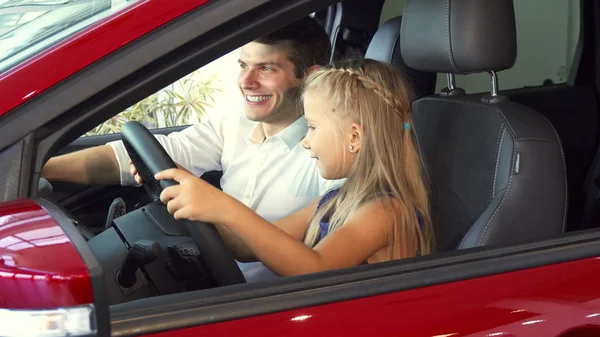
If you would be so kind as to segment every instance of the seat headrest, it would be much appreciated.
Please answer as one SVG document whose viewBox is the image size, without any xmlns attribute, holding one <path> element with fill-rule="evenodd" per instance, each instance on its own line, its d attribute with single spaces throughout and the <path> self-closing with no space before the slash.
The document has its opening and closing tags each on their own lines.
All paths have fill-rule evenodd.
<svg viewBox="0 0 600 337">
<path fill-rule="evenodd" d="M 372 38 L 366 51 L 365 58 L 368 58 L 383 62 L 390 63 L 396 67 L 396 63 L 400 63 L 400 65 L 404 65 L 400 51 L 400 32 L 402 21 L 402 17 L 398 16 L 391 19 L 382 24 Z"/>
<path fill-rule="evenodd" d="M 406 0 L 401 31 L 401 52 L 405 62 L 408 66 L 425 71 L 461 74 L 503 70 L 512 67 L 516 59 L 517 44 L 513 0 Z"/>
<path fill-rule="evenodd" d="M 400 49 L 400 32 L 402 21 L 402 17 L 398 16 L 390 19 L 380 26 L 372 38 L 366 51 L 365 58 L 373 59 L 382 62 L 388 63 L 404 72 L 408 80 L 411 84 L 415 92 L 415 98 L 420 98 L 425 96 L 434 94 L 436 82 L 436 74 L 431 72 L 424 72 L 408 67 L 404 61 Z"/>
</svg>

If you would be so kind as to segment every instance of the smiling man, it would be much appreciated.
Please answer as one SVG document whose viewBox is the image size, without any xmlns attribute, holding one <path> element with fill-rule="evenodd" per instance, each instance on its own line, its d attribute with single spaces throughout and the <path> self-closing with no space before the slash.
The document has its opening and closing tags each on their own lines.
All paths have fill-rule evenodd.
<svg viewBox="0 0 600 337">
<path fill-rule="evenodd" d="M 329 190 L 339 186 L 343 181 L 327 181 L 320 176 L 315 161 L 300 144 L 307 131 L 307 125 L 298 101 L 300 88 L 307 74 L 312 70 L 328 62 L 331 51 L 329 39 L 320 25 L 310 18 L 304 18 L 245 45 L 241 48 L 239 60 L 240 69 L 238 84 L 244 103 L 244 115 L 239 117 L 212 118 L 167 136 L 156 136 L 174 161 L 199 176 L 209 171 L 218 170 L 224 172 L 220 183 L 223 191 L 241 201 L 270 222 L 293 213 Z M 130 185 L 136 183 L 129 169 L 129 158 L 122 142 L 118 141 L 105 145 L 49 159 L 42 172 L 42 176 L 48 180 L 65 181 L 86 184 L 115 184 Z M 251 271 L 246 271 L 246 277 L 252 279 Z"/>
</svg>

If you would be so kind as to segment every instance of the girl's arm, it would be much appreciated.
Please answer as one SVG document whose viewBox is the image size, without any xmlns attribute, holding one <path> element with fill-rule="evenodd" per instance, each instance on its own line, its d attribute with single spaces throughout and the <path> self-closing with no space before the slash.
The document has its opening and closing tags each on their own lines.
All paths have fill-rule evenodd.
<svg viewBox="0 0 600 337">
<path fill-rule="evenodd" d="M 373 201 L 362 206 L 349 221 L 336 231 L 328 235 L 313 249 L 307 246 L 296 237 L 272 225 L 247 208 L 237 207 L 223 221 L 222 225 L 228 228 L 237 236 L 244 241 L 258 259 L 279 276 L 287 276 L 303 274 L 355 266 L 364 262 L 378 251 L 389 244 L 389 239 L 393 224 L 393 219 L 390 215 L 390 208 L 384 206 L 380 201 Z M 252 222 L 252 227 L 244 223 Z"/>
<path fill-rule="evenodd" d="M 179 168 L 162 171 L 155 175 L 155 179 L 172 179 L 178 182 L 178 185 L 167 187 L 161 194 L 161 201 L 166 204 L 169 212 L 177 219 L 187 219 L 215 224 L 221 236 L 230 249 L 237 260 L 245 262 L 257 260 L 252 248 L 247 245 L 244 239 L 239 237 L 231 228 L 222 225 L 221 219 L 227 217 L 232 213 L 247 212 L 255 215 L 254 211 L 201 179 L 196 177 L 185 169 Z M 240 219 L 242 225 L 253 229 L 257 221 L 268 225 L 286 233 L 291 237 L 298 241 L 302 240 L 307 227 L 315 211 L 318 200 L 289 216 L 281 219 L 272 224 L 257 216 Z"/>
<path fill-rule="evenodd" d="M 167 209 L 177 219 L 186 219 L 211 223 L 225 227 L 229 231 L 222 231 L 233 245 L 232 249 L 245 254 L 250 252 L 274 272 L 282 276 L 296 275 L 354 266 L 361 264 L 382 248 L 387 246 L 393 224 L 392 210 L 379 201 L 372 201 L 360 207 L 346 224 L 320 242 L 314 249 L 307 246 L 301 241 L 316 207 L 316 201 L 299 212 L 278 222 L 274 226 L 237 200 L 187 172 L 177 169 L 170 169 L 156 174 L 156 179 L 175 179 L 180 185 L 171 186 L 163 190 L 160 201 L 167 204 Z M 232 239 L 231 233 L 238 239 Z"/>
<path fill-rule="evenodd" d="M 261 220 L 252 217 L 240 220 L 242 225 L 252 227 L 257 226 L 254 222 L 258 221 L 266 223 L 270 226 L 274 226 L 286 233 L 297 241 L 302 241 L 309 223 L 316 209 L 318 199 L 298 211 L 286 217 L 280 219 L 271 224 L 261 217 L 257 217 Z M 225 226 L 216 223 L 217 229 L 225 242 L 231 250 L 237 260 L 243 262 L 252 262 L 258 260 L 253 251 L 234 231 Z M 254 212 L 241 203 L 237 204 L 233 203 L 231 207 L 246 209 L 257 215 Z"/>
</svg>

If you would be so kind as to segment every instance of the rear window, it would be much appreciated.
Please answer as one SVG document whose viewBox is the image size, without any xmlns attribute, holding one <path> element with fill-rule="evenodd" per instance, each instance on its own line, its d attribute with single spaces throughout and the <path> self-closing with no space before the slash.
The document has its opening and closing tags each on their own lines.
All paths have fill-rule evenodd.
<svg viewBox="0 0 600 337">
<path fill-rule="evenodd" d="M 26 60 L 66 38 L 96 22 L 135 2 L 135 0 L 0 0 L 0 73 L 5 72 L 13 66 Z"/>
</svg>

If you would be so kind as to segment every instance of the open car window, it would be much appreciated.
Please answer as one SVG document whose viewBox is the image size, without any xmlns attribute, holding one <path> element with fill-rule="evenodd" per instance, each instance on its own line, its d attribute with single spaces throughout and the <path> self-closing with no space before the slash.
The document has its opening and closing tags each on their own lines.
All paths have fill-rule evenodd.
<svg viewBox="0 0 600 337">
<path fill-rule="evenodd" d="M 236 81 L 239 71 L 238 61 L 239 49 L 235 49 L 183 77 L 132 105 L 88 132 L 83 136 L 94 136 L 119 133 L 124 124 L 130 121 L 139 121 L 149 129 L 155 129 L 179 127 L 196 124 L 206 118 L 234 115 L 242 112 L 243 101 L 239 92 Z"/>
<path fill-rule="evenodd" d="M 136 2 L 138 0 L 0 0 L 0 73 L 4 72 L 14 66 L 55 45 L 66 38 L 87 27 Z"/>
</svg>

